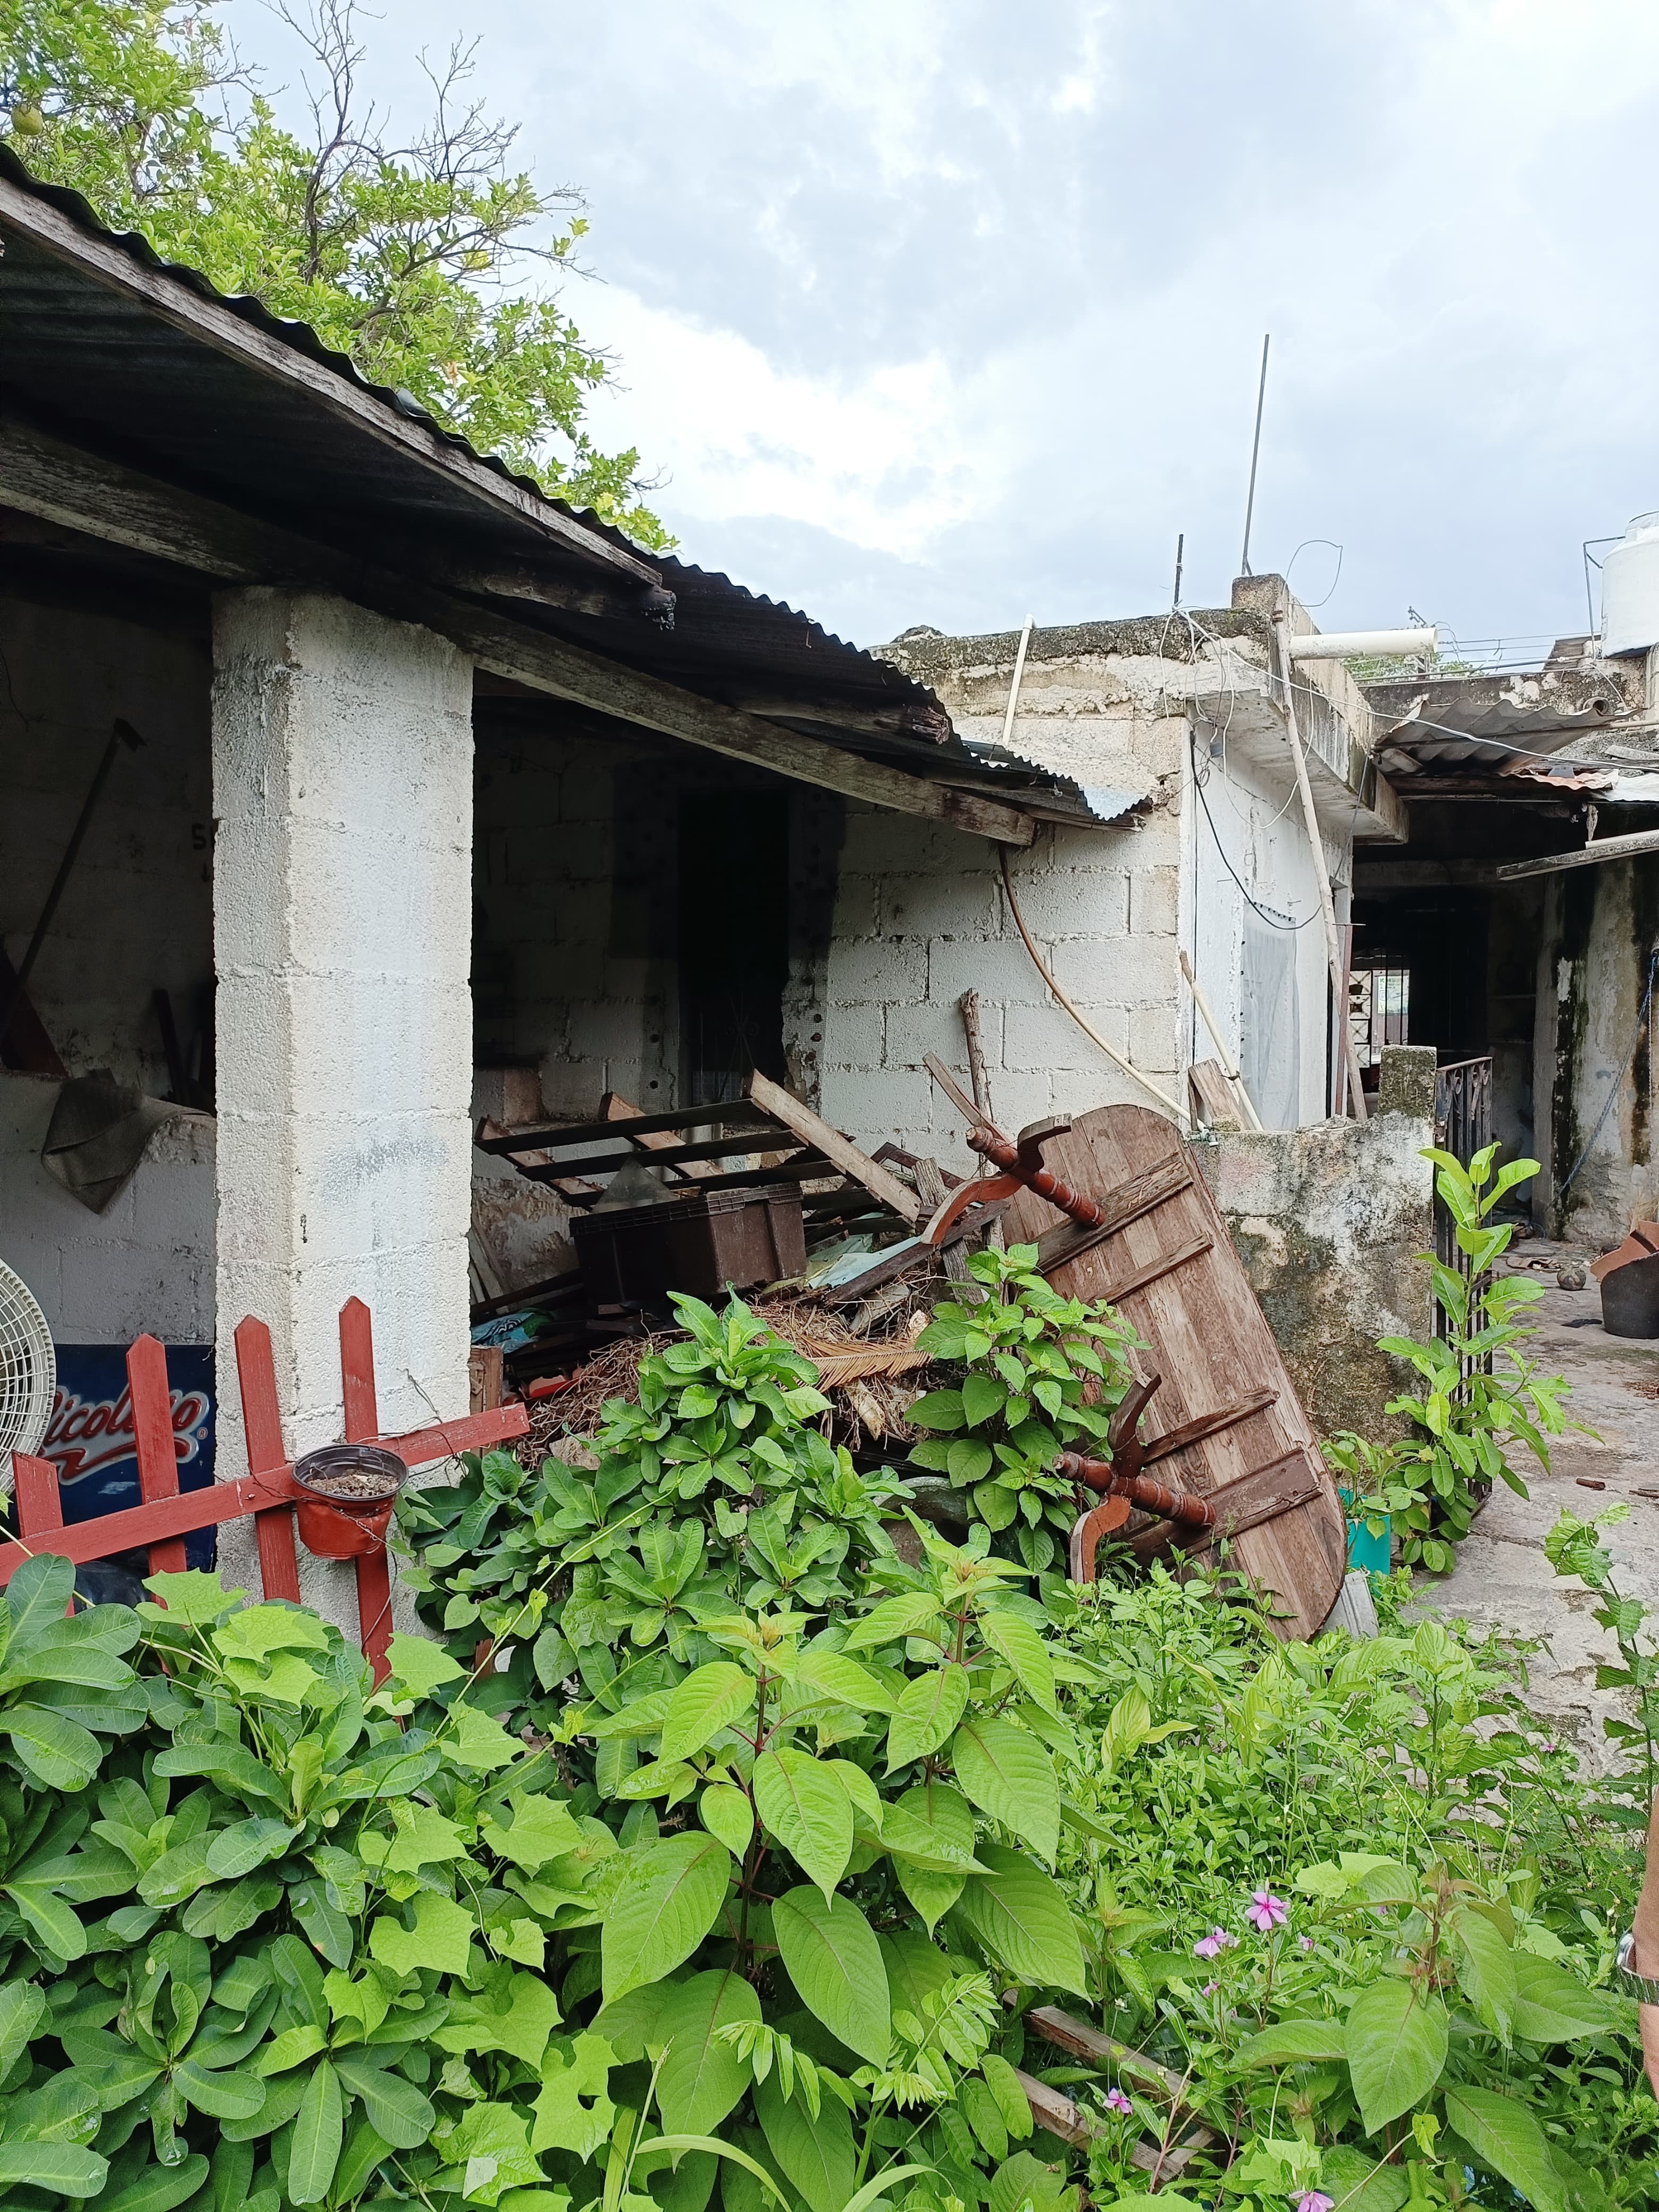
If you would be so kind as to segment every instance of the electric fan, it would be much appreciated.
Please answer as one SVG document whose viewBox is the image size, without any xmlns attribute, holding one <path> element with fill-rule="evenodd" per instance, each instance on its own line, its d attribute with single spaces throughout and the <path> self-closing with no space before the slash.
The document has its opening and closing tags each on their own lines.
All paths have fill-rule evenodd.
<svg viewBox="0 0 1659 2212">
<path fill-rule="evenodd" d="M 0 1261 L 0 1486 L 11 1489 L 11 1452 L 35 1453 L 45 1438 L 56 1395 L 56 1364 L 52 1343 L 43 1311 L 26 1285 L 10 1267 Z"/>
</svg>

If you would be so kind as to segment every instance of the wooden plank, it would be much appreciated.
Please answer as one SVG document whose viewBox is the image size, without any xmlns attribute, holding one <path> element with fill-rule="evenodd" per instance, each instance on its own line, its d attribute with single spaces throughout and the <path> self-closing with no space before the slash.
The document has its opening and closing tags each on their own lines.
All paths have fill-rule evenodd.
<svg viewBox="0 0 1659 2212">
<path fill-rule="evenodd" d="M 938 1163 L 930 1158 L 917 1158 L 913 1169 L 918 1200 L 930 1216 L 945 1200 L 946 1194 L 945 1181 Z M 970 1280 L 965 1254 L 959 1238 L 949 1240 L 942 1249 L 943 1263 L 947 1279 L 958 1284 Z"/>
<path fill-rule="evenodd" d="M 8 179 L 0 179 L 0 223 L 214 350 L 305 391 L 324 409 L 432 474 L 463 483 L 482 501 L 536 531 L 549 545 L 601 573 L 659 585 L 660 572 L 629 548 L 614 545 L 524 484 L 451 443 L 441 433 L 404 417 L 389 401 L 348 374 L 316 359 L 165 270 L 146 266 L 134 253 Z"/>
<path fill-rule="evenodd" d="M 672 1133 L 635 1129 L 633 1124 L 647 1119 L 641 1109 L 619 1094 L 611 1092 L 602 1101 L 602 1109 L 608 1120 L 629 1124 L 624 1133 L 635 1145 L 664 1156 L 662 1164 L 684 1164 L 687 1175 L 695 1179 L 705 1179 L 714 1172 L 708 1161 L 738 1151 L 751 1151 L 756 1147 L 734 1137 L 725 1144 L 725 1153 L 705 1154 L 700 1146 L 677 1145 Z M 754 1132 L 756 1138 L 779 1133 L 775 1129 Z"/>
<path fill-rule="evenodd" d="M 830 790 L 1016 846 L 1029 845 L 1036 831 L 1031 817 L 994 798 L 980 796 L 769 724 L 658 678 L 642 673 L 347 552 L 330 548 L 114 462 L 102 460 L 10 415 L 0 416 L 0 503 L 231 582 L 289 582 L 331 592 L 450 638 L 480 668 L 644 728 Z"/>
<path fill-rule="evenodd" d="M 1115 1300 L 1151 1348 L 1141 1358 L 1164 1377 L 1158 1404 L 1166 1431 L 1269 1386 L 1278 1392 L 1273 1403 L 1170 1455 L 1159 1474 L 1173 1487 L 1204 1495 L 1298 1453 L 1316 1473 L 1316 1495 L 1237 1535 L 1230 1555 L 1233 1564 L 1279 1601 L 1276 1632 L 1287 1638 L 1316 1634 L 1334 1602 L 1346 1566 L 1346 1521 L 1311 1427 L 1206 1185 L 1164 1117 L 1149 1109 L 1121 1105 L 1085 1113 L 1045 1150 L 1056 1174 L 1090 1194 L 1109 1192 L 1176 1159 L 1185 1164 L 1190 1178 L 1157 1207 L 1125 1225 L 1108 1249 L 1076 1250 L 1044 1268 L 1057 1291 L 1086 1299 L 1112 1295 L 1115 1277 L 1155 1268 L 1153 1278 Z M 1010 1243 L 1033 1242 L 1064 1224 L 1056 1210 L 1025 1191 L 1010 1201 L 1004 1224 Z M 1206 1237 L 1210 1247 L 1172 1272 L 1164 1265 L 1172 1255 Z"/>
<path fill-rule="evenodd" d="M 165 1349 L 152 1334 L 141 1335 L 128 1350 L 126 1364 L 142 1498 L 147 1504 L 179 1493 L 179 1487 Z M 150 1573 L 182 1573 L 188 1565 L 182 1540 L 151 1543 L 148 1561 Z"/>
<path fill-rule="evenodd" d="M 775 1126 L 765 1123 L 753 1127 L 756 1109 L 747 1098 L 726 1106 L 702 1105 L 630 1117 L 628 1135 L 631 1140 L 641 1140 L 647 1133 L 677 1131 L 702 1124 L 718 1127 L 734 1121 L 745 1125 L 745 1132 L 758 1139 L 776 1133 Z M 535 1125 L 492 1135 L 475 1137 L 476 1148 L 494 1154 L 509 1154 L 516 1149 L 555 1149 L 561 1146 L 596 1142 L 618 1134 L 612 1119 L 582 1123 Z"/>
<path fill-rule="evenodd" d="M 244 1419 L 244 1432 L 251 1475 L 258 1478 L 274 1473 L 286 1466 L 270 1329 L 264 1323 L 249 1316 L 238 1324 L 234 1334 Z M 256 1535 L 264 1597 L 300 1602 L 300 1589 L 292 1512 L 285 1509 L 259 1510 L 256 1515 Z"/>
<path fill-rule="evenodd" d="M 1176 1427 L 1144 1443 L 1139 1453 L 1139 1465 L 1146 1466 L 1181 1451 L 1201 1439 L 1215 1435 L 1275 1403 L 1277 1390 L 1265 1389 L 1248 1394 L 1231 1405 L 1200 1414 Z"/>
<path fill-rule="evenodd" d="M 1240 1128 L 1243 1123 L 1243 1115 L 1220 1062 L 1213 1058 L 1194 1063 L 1188 1068 L 1188 1085 L 1195 1120 L 1218 1130 Z"/>
<path fill-rule="evenodd" d="M 513 1403 L 466 1416 L 452 1423 L 439 1423 L 398 1436 L 381 1436 L 375 1440 L 395 1454 L 411 1469 L 465 1451 L 486 1449 L 528 1432 L 530 1423 L 529 1409 L 522 1403 Z"/>
<path fill-rule="evenodd" d="M 339 1322 L 343 1413 L 343 1438 L 348 1443 L 378 1442 L 379 1419 L 374 1362 L 371 1315 L 364 1301 L 354 1296 L 342 1307 Z M 388 1648 L 391 1633 L 391 1586 L 388 1555 L 383 1542 L 372 1552 L 356 1556 L 354 1565 L 360 1624 L 360 1648 L 368 1660 L 377 1685 L 389 1674 Z"/>
<path fill-rule="evenodd" d="M 666 1167 L 688 1166 L 690 1173 L 704 1177 L 714 1171 L 706 1164 L 726 1158 L 750 1153 L 769 1146 L 795 1151 L 799 1140 L 775 1126 L 735 1133 L 727 1136 L 679 1144 L 669 1134 L 643 1134 L 636 1144 L 619 1135 L 611 1152 L 586 1153 L 574 1160 L 560 1159 L 537 1164 L 537 1179 L 595 1176 L 611 1174 L 641 1155 L 641 1147 L 648 1150 L 647 1165 Z"/>
<path fill-rule="evenodd" d="M 496 1408 L 502 1403 L 504 1383 L 504 1352 L 500 1346 L 474 1345 L 469 1352 L 469 1388 L 470 1412 L 473 1414 Z"/>
<path fill-rule="evenodd" d="M 1187 2110 L 1185 2077 L 1057 2007 L 1032 2008 L 1024 2016 L 1026 2026 L 1063 2050 L 1097 2065 L 1111 2067 L 1152 2094 Z"/>
<path fill-rule="evenodd" d="M 1212 1249 L 1213 1239 L 1206 1234 L 1197 1237 L 1111 1285 L 1102 1295 L 1115 1305 L 1133 1292 L 1158 1280 Z"/>
<path fill-rule="evenodd" d="M 1106 1217 L 1100 1224 L 1085 1226 L 1060 1216 L 1060 1226 L 1038 1238 L 1038 1267 L 1042 1273 L 1077 1258 L 1188 1188 L 1194 1171 L 1181 1152 L 1174 1152 L 1095 1200 Z"/>
<path fill-rule="evenodd" d="M 1017 2067 L 1014 2071 L 1037 2125 L 1073 2148 L 1085 2148 L 1099 2130 L 1098 2124 L 1061 2091 L 1044 2083 Z"/>
<path fill-rule="evenodd" d="M 757 1070 L 750 1080 L 750 1093 L 755 1103 L 784 1125 L 805 1144 L 813 1147 L 914 1228 L 921 1217 L 921 1205 L 915 1194 L 873 1161 L 861 1149 L 778 1085 Z"/>
<path fill-rule="evenodd" d="M 289 1510 L 302 1495 L 286 1468 L 219 1483 L 66 1527 L 58 1524 L 23 1529 L 21 1540 L 0 1546 L 0 1584 L 2 1588 L 32 1554 L 48 1552 L 80 1564 L 159 1542 L 253 1513 L 257 1519 L 292 1519 Z M 46 1461 L 37 1463 L 50 1469 L 56 1491 L 56 1472 Z M 27 1455 L 14 1455 L 15 1462 Z"/>
</svg>

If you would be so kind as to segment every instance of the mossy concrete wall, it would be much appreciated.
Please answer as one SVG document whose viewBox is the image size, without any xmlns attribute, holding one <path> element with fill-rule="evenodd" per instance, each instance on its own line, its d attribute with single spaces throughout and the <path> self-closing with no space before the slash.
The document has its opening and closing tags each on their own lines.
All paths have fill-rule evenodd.
<svg viewBox="0 0 1659 2212">
<path fill-rule="evenodd" d="M 1378 1111 L 1365 1124 L 1339 1119 L 1295 1130 L 1222 1134 L 1195 1150 L 1310 1417 L 1322 1436 L 1348 1428 L 1375 1440 L 1399 1433 L 1401 1424 L 1383 1409 L 1402 1386 L 1405 1370 L 1376 1346 L 1382 1334 L 1427 1335 L 1432 1323 L 1429 1268 L 1419 1258 L 1433 1243 L 1432 1170 L 1421 1153 L 1431 1143 L 1435 1054 L 1430 1048 L 1399 1048 L 1385 1053 Z"/>
</svg>

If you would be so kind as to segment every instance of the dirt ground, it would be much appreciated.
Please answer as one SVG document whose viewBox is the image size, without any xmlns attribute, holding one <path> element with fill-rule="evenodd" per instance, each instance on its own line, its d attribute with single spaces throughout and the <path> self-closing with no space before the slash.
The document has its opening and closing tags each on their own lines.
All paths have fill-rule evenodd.
<svg viewBox="0 0 1659 2212">
<path fill-rule="evenodd" d="M 1543 1540 L 1564 1508 L 1585 1518 L 1618 1499 L 1628 1501 L 1631 1517 L 1608 1534 L 1624 1594 L 1637 1596 L 1659 1613 L 1659 1500 L 1635 1495 L 1639 1487 L 1659 1491 L 1659 1342 L 1610 1337 L 1601 1327 L 1599 1291 L 1594 1282 L 1579 1292 L 1559 1289 L 1553 1272 L 1557 1262 L 1590 1256 L 1534 1238 L 1514 1245 L 1506 1264 L 1526 1268 L 1547 1291 L 1534 1313 L 1539 1330 L 1528 1350 L 1547 1372 L 1565 1374 L 1573 1387 L 1567 1411 L 1595 1435 L 1569 1434 L 1555 1442 L 1547 1475 L 1526 1455 L 1516 1462 L 1532 1494 L 1524 1501 L 1500 1485 L 1471 1529 L 1452 1576 L 1424 1585 L 1425 1607 L 1542 1642 L 1546 1647 L 1531 1662 L 1531 1703 L 1598 1765 L 1606 1758 L 1601 1719 L 1618 1711 L 1618 1693 L 1595 1691 L 1595 1664 L 1618 1658 L 1612 1638 L 1591 1618 L 1592 1596 L 1581 1584 L 1558 1580 L 1543 1553 Z"/>
</svg>

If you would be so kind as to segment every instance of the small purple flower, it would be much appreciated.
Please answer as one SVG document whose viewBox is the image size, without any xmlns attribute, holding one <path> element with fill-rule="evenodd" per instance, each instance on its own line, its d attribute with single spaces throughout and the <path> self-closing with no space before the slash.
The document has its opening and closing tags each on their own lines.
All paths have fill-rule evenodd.
<svg viewBox="0 0 1659 2212">
<path fill-rule="evenodd" d="M 1120 2116 L 1129 2116 L 1133 2111 L 1132 2100 L 1119 2087 L 1115 2086 L 1105 2093 L 1103 2101 L 1107 2110 Z"/>
<path fill-rule="evenodd" d="M 1288 1918 L 1288 1905 L 1265 1887 L 1254 1893 L 1246 1911 L 1246 1917 L 1260 1933 L 1267 1933 L 1285 1923 Z"/>
<path fill-rule="evenodd" d="M 1204 1997 L 1207 1998 L 1214 1995 L 1220 1987 L 1219 1982 L 1212 1980 L 1204 1984 L 1201 1994 Z"/>
<path fill-rule="evenodd" d="M 1314 1940 L 1310 1936 L 1304 1935 L 1298 1938 L 1299 1948 L 1305 1953 L 1310 1952 L 1315 1948 Z"/>
<path fill-rule="evenodd" d="M 1556 1739 L 1551 1738 L 1544 1741 L 1541 1746 L 1541 1753 L 1547 1755 L 1553 1753 L 1557 1747 Z"/>
<path fill-rule="evenodd" d="M 1216 1926 L 1194 1946 L 1194 1956 L 1207 1960 L 1214 1960 L 1225 1948 L 1237 1947 L 1238 1939 L 1223 1927 Z"/>
<path fill-rule="evenodd" d="M 1294 2212 L 1334 2212 L 1334 2199 L 1316 2189 L 1310 2189 L 1303 2192 L 1296 2201 Z"/>
</svg>

